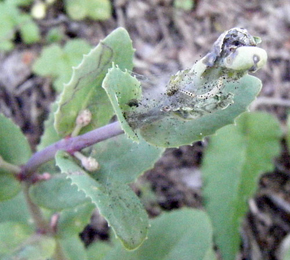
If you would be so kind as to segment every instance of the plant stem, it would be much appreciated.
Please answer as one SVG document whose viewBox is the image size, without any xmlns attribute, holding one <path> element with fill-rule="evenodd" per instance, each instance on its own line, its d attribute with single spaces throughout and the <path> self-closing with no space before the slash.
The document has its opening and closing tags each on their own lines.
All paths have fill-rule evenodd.
<svg viewBox="0 0 290 260">
<path fill-rule="evenodd" d="M 119 122 L 115 122 L 99 128 L 91 131 L 79 136 L 69 138 L 65 138 L 47 147 L 40 151 L 35 153 L 29 160 L 23 169 L 23 173 L 27 178 L 31 177 L 38 167 L 44 163 L 49 161 L 53 159 L 57 151 L 62 150 L 71 153 L 75 152 L 90 146 L 97 143 L 113 137 L 124 133 L 120 126 Z"/>
<path fill-rule="evenodd" d="M 56 247 L 54 255 L 54 258 L 57 260 L 67 260 L 67 259 L 64 252 L 63 251 L 63 250 L 58 240 L 56 240 Z"/>
<path fill-rule="evenodd" d="M 37 205 L 33 203 L 29 195 L 29 189 L 30 183 L 26 182 L 23 182 L 23 191 L 25 199 L 32 217 L 36 227 L 37 231 L 44 234 L 51 233 L 51 229 L 48 222 L 44 218 L 40 209 Z"/>
</svg>

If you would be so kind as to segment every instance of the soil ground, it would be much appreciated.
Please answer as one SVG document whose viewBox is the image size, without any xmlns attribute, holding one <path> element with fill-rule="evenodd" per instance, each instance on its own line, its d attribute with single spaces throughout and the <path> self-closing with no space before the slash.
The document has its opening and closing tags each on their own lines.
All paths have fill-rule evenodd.
<svg viewBox="0 0 290 260">
<path fill-rule="evenodd" d="M 94 46 L 115 28 L 121 26 L 127 29 L 133 41 L 136 52 L 134 63 L 136 72 L 146 76 L 157 85 L 166 83 L 170 74 L 175 74 L 178 70 L 190 67 L 195 61 L 208 52 L 215 39 L 224 31 L 234 27 L 244 27 L 253 35 L 260 36 L 263 40 L 261 47 L 267 50 L 269 60 L 267 66 L 257 73 L 264 86 L 259 98 L 252 109 L 267 111 L 274 114 L 285 126 L 290 89 L 290 2 L 286 0 L 246 0 L 242 1 L 234 0 L 215 1 L 211 0 L 196 0 L 194 9 L 188 12 L 173 7 L 173 0 L 149 0 L 145 1 L 115 0 L 113 4 L 113 15 L 109 20 L 102 22 L 88 20 L 76 22 L 66 16 L 61 0 L 48 9 L 46 18 L 38 22 L 43 34 L 53 27 L 61 28 L 67 38 L 84 38 Z M 42 46 L 39 44 L 27 46 L 16 40 L 16 48 L 10 53 L 0 53 L 0 111 L 15 121 L 22 129 L 34 147 L 37 143 L 43 130 L 42 125 L 49 111 L 49 105 L 57 97 L 51 85 L 51 79 L 41 78 L 33 74 L 31 68 L 33 61 L 39 54 Z M 277 259 L 281 242 L 290 231 L 290 169 L 289 156 L 286 146 L 282 142 L 283 152 L 275 162 L 276 170 L 262 176 L 257 194 L 250 202 L 250 210 L 244 222 L 243 235 L 243 243 L 240 259 Z M 168 149 L 153 169 L 144 174 L 133 187 L 142 198 L 141 186 L 145 184 L 151 186 L 155 196 L 151 200 L 143 194 L 144 202 L 150 215 L 155 217 L 162 210 L 169 210 L 183 206 L 198 207 L 202 205 L 201 183 L 199 168 L 206 142 L 174 149 Z M 94 239 L 107 239 L 107 225 L 96 215 L 93 222 L 81 235 L 87 243 Z"/>
</svg>

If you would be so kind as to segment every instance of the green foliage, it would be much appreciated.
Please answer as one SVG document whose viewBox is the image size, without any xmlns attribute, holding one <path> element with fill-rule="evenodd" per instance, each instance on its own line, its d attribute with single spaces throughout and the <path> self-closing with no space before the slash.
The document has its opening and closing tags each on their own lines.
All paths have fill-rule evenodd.
<svg viewBox="0 0 290 260">
<path fill-rule="evenodd" d="M 260 113 L 244 114 L 237 121 L 237 126 L 222 127 L 232 123 L 250 104 L 261 89 L 261 81 L 247 73 L 264 65 L 267 56 L 264 50 L 243 43 L 231 49 L 231 41 L 223 42 L 226 34 L 231 40 L 232 34 L 242 35 L 242 41 L 252 40 L 243 30 L 234 28 L 221 36 L 213 46 L 213 50 L 190 69 L 182 71 L 171 77 L 166 93 L 162 93 L 157 97 L 142 95 L 139 81 L 127 72 L 133 69 L 133 49 L 131 40 L 126 30 L 121 28 L 115 30 L 81 60 L 82 54 L 89 51 L 88 44 L 80 40 L 69 41 L 62 49 L 57 43 L 45 48 L 33 67 L 36 74 L 53 77 L 55 89 L 63 92 L 53 105 L 37 150 L 46 149 L 32 157 L 24 168 L 16 167 L 26 163 L 31 155 L 28 143 L 18 128 L 4 116 L 0 116 L 0 154 L 7 164 L 2 163 L 0 175 L 0 225 L 0 240 L 6 244 L 0 245 L 0 257 L 23 259 L 56 259 L 55 254 L 69 260 L 88 259 L 135 259 L 196 259 L 211 260 L 216 259 L 212 239 L 214 230 L 216 242 L 225 260 L 234 258 L 239 245 L 238 229 L 240 220 L 247 210 L 245 200 L 255 192 L 258 174 L 272 169 L 272 159 L 278 155 L 281 132 L 278 122 L 269 115 Z M 164 147 L 175 147 L 199 140 L 218 131 L 217 135 L 213 137 L 206 152 L 202 168 L 206 186 L 204 192 L 208 214 L 201 210 L 184 209 L 166 213 L 151 221 L 151 229 L 145 209 L 137 196 L 128 185 L 145 171 L 151 168 L 164 151 Z M 72 139 L 69 134 L 76 133 L 76 118 L 86 108 L 92 113 L 92 120 L 80 130 L 80 134 L 108 124 L 115 115 L 126 134 L 117 136 L 119 129 L 108 139 L 79 152 L 79 148 L 62 148 L 73 142 L 88 142 L 83 135 Z M 115 241 L 111 245 L 99 243 L 90 246 L 87 250 L 79 237 L 80 233 L 89 222 L 92 213 L 95 208 L 105 217 L 121 244 Z M 84 17 L 97 18 L 97 8 L 90 6 L 103 1 L 74 1 L 66 1 L 66 9 L 75 20 Z M 88 172 L 82 160 L 81 165 L 74 157 L 77 153 L 84 157 L 88 155 L 97 161 L 101 167 Z M 28 27 L 20 33 L 27 42 L 36 35 L 27 21 Z M 30 164 L 46 161 L 55 155 L 55 160 L 44 164 L 36 171 L 28 170 Z M 23 193 L 18 193 L 21 187 L 15 176 L 25 182 Z M 75 66 L 70 82 L 61 86 L 69 80 L 71 66 Z M 224 56 L 223 48 L 229 48 L 230 56 Z M 58 34 L 51 41 L 59 41 Z M 72 11 L 79 5 L 78 12 Z M 253 59 L 254 55 L 261 59 Z"/>
<path fill-rule="evenodd" d="M 57 236 L 60 238 L 72 237 L 76 236 L 81 232 L 82 232 L 85 227 L 90 221 L 91 216 L 94 209 L 95 208 L 93 204 L 89 202 L 86 203 L 78 206 L 74 208 L 68 209 L 65 210 L 61 212 L 59 222 Z"/>
<path fill-rule="evenodd" d="M 49 258 L 53 256 L 56 246 L 55 240 L 51 237 L 42 235 L 33 235 L 30 237 L 10 254 L 9 254 L 1 259 L 6 260 L 15 259 L 34 260 L 44 260 Z M 18 234 L 19 233 L 14 234 L 17 236 Z"/>
<path fill-rule="evenodd" d="M 0 2 L 0 15 L 1 19 L 0 34 L 0 50 L 7 51 L 12 50 L 14 46 L 13 42 L 15 35 L 16 31 L 19 30 L 23 42 L 27 44 L 31 44 L 40 41 L 40 33 L 37 24 L 33 21 L 29 15 L 22 12 L 17 8 L 17 5 L 27 5 L 26 1 L 14 1 L 10 1 Z"/>
<path fill-rule="evenodd" d="M 246 110 L 248 105 L 252 102 L 260 91 L 261 87 L 261 81 L 255 77 L 247 75 L 243 77 L 243 78 L 236 82 L 227 82 L 225 88 L 226 91 L 234 94 L 233 104 L 225 109 L 218 110 L 195 119 L 195 120 L 188 121 L 182 120 L 176 117 L 172 116 L 167 117 L 161 120 L 145 126 L 141 128 L 141 134 L 147 142 L 157 146 L 166 147 L 177 147 L 195 142 L 204 139 L 204 137 L 215 133 L 215 131 L 224 126 L 233 123 L 235 118 Z"/>
<path fill-rule="evenodd" d="M 31 234 L 32 233 L 30 228 L 26 225 L 15 222 L 5 222 L 0 224 L 0 237 L 1 241 L 0 248 L 0 253 L 1 259 L 3 259 L 2 257 L 6 254 L 10 253 L 13 250 L 20 244 L 24 242 Z"/>
<path fill-rule="evenodd" d="M 174 0 L 174 7 L 177 8 L 183 9 L 187 11 L 189 11 L 193 9 L 195 5 L 195 0 Z"/>
<path fill-rule="evenodd" d="M 122 260 L 173 260 L 179 259 L 188 260 L 197 259 L 204 260 L 209 259 L 214 260 L 215 258 L 213 253 L 212 230 L 210 220 L 206 213 L 200 210 L 188 209 L 184 209 L 175 211 L 168 213 L 164 213 L 151 221 L 151 227 L 148 234 L 148 238 L 140 248 L 132 252 L 128 252 L 118 245 L 112 250 L 107 249 L 107 252 L 103 260 L 113 260 L 117 259 Z M 96 257 L 90 259 L 95 260 L 99 258 Z M 209 255 L 213 256 L 212 258 L 208 258 Z"/>
<path fill-rule="evenodd" d="M 269 114 L 256 112 L 258 113 L 245 113 L 236 121 L 236 126 L 232 125 L 220 129 L 215 136 L 211 137 L 209 145 L 205 152 L 202 169 L 205 186 L 204 190 L 205 206 L 212 220 L 217 244 L 218 245 L 225 260 L 234 260 L 240 244 L 239 230 L 241 219 L 248 209 L 247 200 L 255 191 L 257 187 L 257 180 L 261 173 L 273 170 L 273 159 L 280 154 L 280 139 L 282 134 L 278 120 Z"/>
<path fill-rule="evenodd" d="M 1 1 L 8 3 L 12 5 L 19 6 L 28 6 L 33 3 L 33 0 L 5 0 L 7 1 L 3 0 Z"/>
<path fill-rule="evenodd" d="M 123 114 L 131 110 L 130 103 L 132 100 L 136 102 L 141 98 L 141 92 L 140 83 L 137 79 L 133 77 L 127 72 L 123 72 L 117 67 L 113 66 L 113 68 L 109 70 L 103 82 L 103 87 L 106 91 L 116 114 L 120 123 L 121 123 L 122 128 L 129 137 L 134 141 L 138 141 L 138 136 L 131 128 L 127 122 Z"/>
<path fill-rule="evenodd" d="M 75 20 L 81 20 L 87 17 L 92 19 L 95 20 L 106 20 L 110 18 L 111 16 L 112 9 L 111 4 L 109 0 L 65 0 L 65 7 L 66 11 L 70 17 L 71 18 Z"/>
<path fill-rule="evenodd" d="M 83 129 L 83 133 L 104 125 L 107 124 L 113 115 L 113 111 L 105 91 L 101 88 L 102 82 L 108 70 L 112 65 L 113 62 L 118 65 L 122 69 L 132 70 L 133 66 L 132 60 L 133 58 L 133 53 L 132 42 L 126 30 L 119 28 L 114 31 L 107 37 L 95 48 L 87 55 L 84 58 L 78 67 L 74 69 L 72 77 L 69 83 L 65 85 L 64 91 L 62 92 L 59 103 L 59 107 L 55 117 L 55 126 L 58 132 L 61 136 L 65 136 L 71 133 L 75 126 L 75 120 L 79 112 L 85 108 L 90 110 L 93 116 L 91 123 Z"/>
<path fill-rule="evenodd" d="M 69 81 L 71 74 L 71 68 L 79 64 L 84 54 L 88 53 L 91 48 L 89 44 L 86 41 L 79 39 L 68 41 L 63 48 L 60 45 L 56 44 L 43 48 L 40 56 L 35 62 L 33 66 L 33 71 L 37 74 L 43 76 L 48 76 L 53 78 L 53 86 L 58 92 L 62 91 L 64 83 Z"/>
<path fill-rule="evenodd" d="M 49 43 L 53 43 L 60 42 L 64 37 L 63 33 L 60 28 L 54 28 L 50 29 L 46 36 L 46 41 Z"/>
<path fill-rule="evenodd" d="M 14 259 L 18 259 L 37 260 L 49 258 L 53 255 L 55 248 L 55 240 L 50 237 L 42 235 L 33 234 L 33 229 L 25 224 L 14 222 L 4 222 L 0 224 L 0 237 L 1 241 L 0 248 L 0 255 L 1 259 L 5 260 Z"/>
<path fill-rule="evenodd" d="M 139 144 L 135 143 L 129 139 L 125 135 L 121 135 L 107 140 L 98 144 L 94 145 L 95 154 L 91 155 L 98 161 L 100 165 L 100 169 L 91 175 L 95 178 L 95 179 L 104 183 L 108 178 L 120 182 L 125 183 L 129 183 L 133 182 L 144 172 L 152 168 L 155 162 L 159 159 L 165 149 L 152 146 L 146 142 L 141 138 Z"/>
<path fill-rule="evenodd" d="M 86 251 L 83 243 L 80 238 L 78 234 L 76 235 L 59 239 L 57 239 L 57 241 L 62 249 L 65 257 L 67 257 L 64 259 L 75 260 L 81 260 L 79 259 L 86 260 L 91 260 L 87 258 L 87 256 Z"/>
<path fill-rule="evenodd" d="M 33 202 L 42 207 L 53 210 L 60 211 L 63 209 L 75 207 L 88 201 L 83 193 L 79 192 L 78 191 L 76 186 L 72 186 L 70 180 L 66 179 L 65 176 L 58 174 L 51 176 L 51 179 L 42 182 L 38 182 L 30 187 L 30 195 Z"/>
<path fill-rule="evenodd" d="M 28 143 L 25 137 L 22 133 L 18 126 L 15 125 L 11 120 L 6 118 L 0 113 L 0 155 L 2 159 L 9 163 L 19 165 L 26 163 L 31 155 L 31 151 Z M 19 182 L 12 176 L 9 170 L 0 168 L 0 201 L 12 198 L 21 190 L 21 186 Z"/>
<path fill-rule="evenodd" d="M 22 193 L 19 193 L 19 194 L 11 199 L 4 201 L 3 200 L 0 204 L 0 223 L 7 222 L 12 221 L 10 222 L 20 223 L 24 224 L 31 225 L 31 219 L 30 212 L 29 212 L 24 198 Z"/>
<path fill-rule="evenodd" d="M 109 224 L 113 229 L 116 235 L 121 241 L 125 247 L 131 250 L 137 248 L 143 242 L 146 237 L 148 228 L 148 218 L 146 213 L 140 202 L 135 194 L 127 185 L 109 180 L 107 180 L 108 182 L 103 184 L 96 181 L 87 173 L 83 170 L 66 154 L 62 152 L 58 152 L 56 159 L 57 164 L 72 182 L 74 184 L 90 198 L 92 202 L 98 207 L 101 214 L 105 217 Z"/>
<path fill-rule="evenodd" d="M 99 242 L 92 243 L 88 248 L 87 253 L 88 259 L 93 260 L 102 260 L 108 253 L 108 252 L 112 250 L 113 246 L 107 242 L 97 241 Z"/>
</svg>

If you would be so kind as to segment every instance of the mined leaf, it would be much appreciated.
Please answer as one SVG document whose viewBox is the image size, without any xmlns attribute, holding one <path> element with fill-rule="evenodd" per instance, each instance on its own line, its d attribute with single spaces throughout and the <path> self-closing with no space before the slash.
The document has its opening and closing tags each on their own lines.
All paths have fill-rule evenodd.
<svg viewBox="0 0 290 260">
<path fill-rule="evenodd" d="M 206 136 L 214 134 L 218 129 L 226 125 L 233 123 L 235 118 L 246 110 L 249 105 L 260 91 L 262 85 L 259 79 L 250 75 L 246 75 L 237 81 L 225 83 L 225 92 L 234 94 L 233 103 L 225 109 L 217 110 L 190 121 L 183 120 L 173 116 L 165 118 L 143 127 L 140 132 L 146 141 L 154 145 L 162 147 L 178 147 L 182 145 L 186 145 L 201 140 Z"/>
<path fill-rule="evenodd" d="M 66 259 L 73 260 L 88 260 L 86 252 L 85 247 L 78 234 L 73 236 L 62 238 L 57 240 L 61 247 L 65 255 Z"/>
<path fill-rule="evenodd" d="M 244 113 L 237 121 L 237 126 L 231 125 L 223 128 L 218 131 L 216 136 L 211 137 L 209 145 L 204 155 L 204 159 L 202 169 L 205 185 L 204 191 L 205 205 L 208 212 L 212 219 L 217 243 L 224 259 L 229 260 L 235 259 L 240 243 L 239 228 L 241 219 L 247 211 L 247 200 L 255 191 L 257 187 L 257 180 L 260 174 L 264 172 L 273 170 L 274 166 L 272 161 L 280 152 L 280 139 L 282 134 L 279 123 L 271 114 L 258 113 Z"/>
<path fill-rule="evenodd" d="M 165 149 L 152 146 L 146 142 L 140 137 L 140 141 L 139 144 L 135 143 L 124 135 L 121 135 L 116 137 L 112 138 L 94 145 L 95 152 L 91 154 L 98 162 L 100 166 L 100 169 L 90 175 L 98 181 L 105 183 L 109 179 L 115 180 L 119 182 L 125 183 L 129 183 L 135 181 L 138 176 L 147 170 L 153 168 L 155 162 L 159 159 Z"/>
<path fill-rule="evenodd" d="M 78 205 L 83 204 L 89 201 L 83 192 L 77 190 L 77 188 L 75 185 L 71 185 L 71 181 L 61 174 L 57 174 L 52 176 L 49 180 L 38 182 L 31 186 L 29 194 L 34 203 L 42 207 L 53 210 L 60 211 L 66 208 L 70 208 L 75 207 Z"/>
<path fill-rule="evenodd" d="M 73 184 L 77 185 L 79 189 L 83 191 L 92 201 L 98 208 L 101 214 L 105 217 L 109 224 L 113 229 L 116 235 L 127 249 L 136 249 L 143 242 L 146 237 L 148 228 L 148 218 L 146 213 L 139 200 L 135 194 L 127 185 L 109 180 L 104 184 L 99 183 L 72 161 L 67 154 L 61 151 L 57 153 L 56 158 L 57 165 L 61 168 L 62 172 L 66 173 L 67 177 L 71 179 Z"/>
<path fill-rule="evenodd" d="M 28 143 L 25 137 L 22 133 L 19 127 L 17 126 L 9 119 L 0 114 L 0 155 L 6 162 L 17 165 L 21 165 L 27 162 L 31 154 L 31 151 Z M 21 187 L 20 183 L 13 177 L 9 171 L 4 169 L 0 167 L 0 200 L 4 200 L 9 199 L 16 195 L 20 191 Z"/>
<path fill-rule="evenodd" d="M 75 126 L 75 120 L 79 112 L 84 109 L 89 109 L 93 116 L 91 123 L 87 127 L 83 128 L 82 134 L 83 133 L 104 125 L 108 123 L 114 113 L 109 100 L 105 91 L 101 88 L 102 82 L 108 70 L 112 65 L 112 61 L 119 66 L 123 71 L 124 69 L 132 70 L 133 65 L 132 61 L 133 53 L 132 43 L 126 30 L 122 28 L 118 28 L 108 36 L 95 48 L 87 55 L 85 55 L 82 62 L 78 67 L 73 69 L 73 74 L 69 83 L 65 85 L 64 90 L 60 98 L 59 107 L 55 115 L 55 126 L 58 133 L 62 136 L 70 135 Z"/>
<path fill-rule="evenodd" d="M 103 87 L 107 93 L 110 100 L 123 130 L 133 141 L 138 141 L 138 136 L 129 125 L 124 117 L 124 113 L 128 111 L 132 110 L 130 103 L 131 101 L 135 101 L 139 100 L 141 96 L 141 92 L 140 83 L 137 79 L 131 76 L 127 71 L 125 72 L 114 66 L 109 70 L 103 82 Z"/>
<path fill-rule="evenodd" d="M 58 92 L 62 91 L 64 83 L 68 82 L 70 79 L 72 71 L 72 67 L 79 64 L 84 54 L 88 53 L 91 47 L 85 40 L 77 39 L 68 41 L 62 49 L 58 44 L 54 44 L 43 49 L 41 54 L 39 58 L 35 62 L 33 66 L 33 71 L 39 75 L 44 76 L 51 76 L 54 80 L 53 85 Z"/>
<path fill-rule="evenodd" d="M 207 259 L 208 251 L 212 251 L 213 246 L 212 239 L 212 229 L 209 217 L 205 212 L 194 209 L 182 209 L 167 213 L 164 213 L 151 221 L 151 227 L 148 234 L 148 239 L 144 242 L 142 246 L 133 252 L 129 252 L 118 246 L 106 255 L 102 260 L 149 260 L 177 260 L 175 259 L 190 260 L 194 259 L 203 260 Z M 214 256 L 211 260 L 215 259 Z"/>
<path fill-rule="evenodd" d="M 84 204 L 78 206 L 74 208 L 68 209 L 65 210 L 60 213 L 60 217 L 58 223 L 58 231 L 57 233 L 58 237 L 63 238 L 76 236 L 78 234 L 82 232 L 86 225 L 90 224 L 90 218 L 91 220 L 92 213 L 95 208 L 95 207 L 91 202 Z"/>
</svg>

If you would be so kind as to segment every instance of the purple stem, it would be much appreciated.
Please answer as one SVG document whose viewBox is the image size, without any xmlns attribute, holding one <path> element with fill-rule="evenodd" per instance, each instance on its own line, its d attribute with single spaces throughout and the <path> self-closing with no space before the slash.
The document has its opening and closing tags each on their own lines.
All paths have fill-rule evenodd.
<svg viewBox="0 0 290 260">
<path fill-rule="evenodd" d="M 24 167 L 23 170 L 25 177 L 29 177 L 35 172 L 38 167 L 44 163 L 53 159 L 57 151 L 61 150 L 65 151 L 70 152 L 78 151 L 94 144 L 124 133 L 118 121 L 113 123 L 109 124 L 86 133 L 82 135 L 70 138 L 65 138 L 51 145 L 36 153 L 32 156 Z"/>
</svg>

